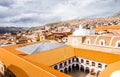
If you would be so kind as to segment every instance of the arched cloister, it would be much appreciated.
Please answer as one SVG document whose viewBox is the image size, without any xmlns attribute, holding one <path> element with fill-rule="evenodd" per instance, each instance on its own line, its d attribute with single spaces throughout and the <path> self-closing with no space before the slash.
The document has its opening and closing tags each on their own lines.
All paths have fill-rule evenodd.
<svg viewBox="0 0 120 77">
<path fill-rule="evenodd" d="M 72 65 L 72 70 L 75 70 L 75 64 Z"/>
<path fill-rule="evenodd" d="M 68 72 L 71 72 L 72 71 L 72 67 L 70 65 L 68 68 Z"/>
<path fill-rule="evenodd" d="M 58 69 L 58 66 L 56 65 L 55 64 L 54 69 Z"/>
<path fill-rule="evenodd" d="M 84 67 L 85 66 L 81 65 L 80 70 L 84 72 Z"/>
<path fill-rule="evenodd" d="M 62 70 L 60 70 L 60 72 L 65 72 Z"/>
<path fill-rule="evenodd" d="M 84 63 L 84 61 L 85 60 L 81 59 L 81 63 Z"/>
<path fill-rule="evenodd" d="M 79 58 L 76 58 L 76 62 L 79 62 Z"/>
<path fill-rule="evenodd" d="M 79 64 L 76 64 L 76 65 L 75 69 L 78 70 L 79 70 L 80 66 L 79 68 Z"/>
<path fill-rule="evenodd" d="M 67 61 L 65 61 L 64 64 L 65 67 L 67 65 Z"/>
<path fill-rule="evenodd" d="M 60 63 L 57 64 L 52 66 L 52 68 L 53 68 L 60 71 L 61 72 L 63 72 L 67 74 L 67 73 L 71 74 L 69 73 L 75 72 L 79 72 L 79 70 L 85 73 L 89 73 L 94 76 L 98 76 L 100 71 L 95 72 L 97 71 L 95 70 L 102 70 L 103 68 L 101 67 L 105 67 L 108 65 L 104 64 L 94 61 L 90 61 L 92 60 L 82 58 L 74 57 L 69 59 L 68 58 L 65 62 L 65 60 Z"/>
<path fill-rule="evenodd" d="M 68 63 L 71 64 L 71 60 L 68 60 Z"/>
<path fill-rule="evenodd" d="M 60 62 L 59 67 L 62 68 L 63 66 L 62 62 L 61 64 Z"/>
<path fill-rule="evenodd" d="M 64 70 L 64 73 L 68 73 L 68 71 L 66 67 Z"/>
<path fill-rule="evenodd" d="M 89 67 L 86 67 L 85 72 L 87 73 L 91 72 L 90 71 Z"/>
<path fill-rule="evenodd" d="M 86 59 L 86 64 L 89 65 L 89 61 L 87 60 Z"/>
<path fill-rule="evenodd" d="M 95 66 L 95 62 L 92 62 L 92 66 Z"/>
</svg>

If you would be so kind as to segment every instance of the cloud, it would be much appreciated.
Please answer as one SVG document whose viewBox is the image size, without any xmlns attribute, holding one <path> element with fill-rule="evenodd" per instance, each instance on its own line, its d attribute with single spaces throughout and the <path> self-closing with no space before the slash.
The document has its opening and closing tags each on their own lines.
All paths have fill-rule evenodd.
<svg viewBox="0 0 120 77">
<path fill-rule="evenodd" d="M 14 5 L 14 0 L 0 0 L 0 6 L 8 7 L 12 5 L 13 3 Z"/>
<path fill-rule="evenodd" d="M 119 11 L 120 7 L 120 0 L 0 0 L 0 26 L 32 26 L 36 26 L 42 24 L 44 24 L 50 22 L 60 21 L 73 19 L 78 18 L 96 17 L 103 16 L 108 16 L 113 14 Z"/>
</svg>

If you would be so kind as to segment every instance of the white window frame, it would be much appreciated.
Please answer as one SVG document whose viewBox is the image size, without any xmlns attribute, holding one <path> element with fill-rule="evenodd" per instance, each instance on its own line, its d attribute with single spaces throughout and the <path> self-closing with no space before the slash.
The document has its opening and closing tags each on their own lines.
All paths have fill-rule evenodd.
<svg viewBox="0 0 120 77">
<path fill-rule="evenodd" d="M 100 47 L 101 46 L 105 46 L 105 40 L 101 39 L 99 42 Z M 103 42 L 103 45 L 101 45 L 101 42 Z"/>
<path fill-rule="evenodd" d="M 86 44 L 88 44 L 88 45 L 91 44 L 91 40 L 89 38 L 87 39 L 86 40 Z M 88 42 L 89 42 L 90 43 L 88 43 Z"/>
<path fill-rule="evenodd" d="M 118 48 L 120 48 L 120 47 L 118 47 L 119 42 L 120 44 L 120 40 L 118 40 L 117 42 L 116 40 L 115 46 Z"/>
</svg>

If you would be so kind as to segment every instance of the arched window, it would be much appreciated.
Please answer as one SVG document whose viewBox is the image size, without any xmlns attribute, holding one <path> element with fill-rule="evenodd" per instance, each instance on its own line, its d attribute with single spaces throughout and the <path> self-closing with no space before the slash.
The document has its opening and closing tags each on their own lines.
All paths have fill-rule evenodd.
<svg viewBox="0 0 120 77">
<path fill-rule="evenodd" d="M 86 60 L 86 64 L 89 64 L 89 62 L 90 61 Z"/>
<path fill-rule="evenodd" d="M 56 66 L 55 64 L 54 69 L 58 69 L 57 64 Z"/>
<path fill-rule="evenodd" d="M 116 42 L 116 47 L 120 47 L 120 40 Z"/>
<path fill-rule="evenodd" d="M 68 65 L 67 64 L 66 60 L 64 63 L 64 66 Z"/>
<path fill-rule="evenodd" d="M 60 68 L 62 68 L 63 67 L 61 62 L 60 64 Z"/>
<path fill-rule="evenodd" d="M 86 39 L 86 44 L 90 44 L 91 42 L 91 40 L 90 39 Z"/>
<path fill-rule="evenodd" d="M 95 66 L 95 62 L 92 62 L 92 66 Z"/>
<path fill-rule="evenodd" d="M 71 61 L 71 60 L 68 61 L 70 65 Z"/>
<path fill-rule="evenodd" d="M 79 60 L 80 59 L 76 58 L 76 61 L 79 62 Z"/>
<path fill-rule="evenodd" d="M 78 44 L 78 40 L 76 39 L 72 39 L 72 45 L 76 46 Z"/>
<path fill-rule="evenodd" d="M 98 63 L 98 68 L 102 68 L 102 64 L 100 63 Z"/>
<path fill-rule="evenodd" d="M 44 40 L 44 36 L 41 36 L 41 40 Z"/>
<path fill-rule="evenodd" d="M 107 65 L 104 66 L 107 67 Z"/>
<path fill-rule="evenodd" d="M 85 60 L 81 59 L 81 63 L 84 63 L 84 61 Z"/>
<path fill-rule="evenodd" d="M 72 58 L 72 62 L 75 62 L 76 60 L 76 58 Z"/>
<path fill-rule="evenodd" d="M 104 41 L 103 39 L 99 41 L 99 45 L 101 46 L 105 46 L 105 39 Z"/>
<path fill-rule="evenodd" d="M 91 72 L 90 71 L 89 67 L 86 67 L 85 72 L 87 73 Z"/>
</svg>

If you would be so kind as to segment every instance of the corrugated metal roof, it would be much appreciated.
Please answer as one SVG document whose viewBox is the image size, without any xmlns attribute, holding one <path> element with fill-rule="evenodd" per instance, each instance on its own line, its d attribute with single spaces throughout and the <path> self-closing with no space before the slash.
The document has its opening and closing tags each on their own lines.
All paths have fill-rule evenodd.
<svg viewBox="0 0 120 77">
<path fill-rule="evenodd" d="M 57 48 L 64 46 L 66 45 L 62 43 L 46 42 L 40 42 L 40 43 L 29 45 L 28 45 L 21 47 L 17 48 L 17 50 L 19 50 L 29 54 L 34 54 L 32 53 L 40 52 L 52 49 Z"/>
</svg>

